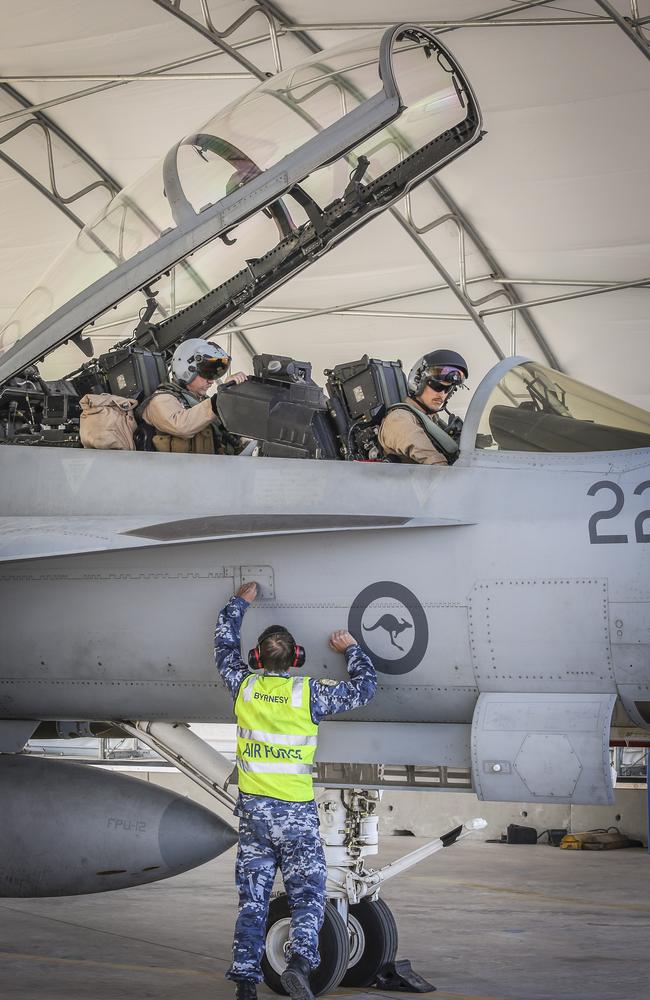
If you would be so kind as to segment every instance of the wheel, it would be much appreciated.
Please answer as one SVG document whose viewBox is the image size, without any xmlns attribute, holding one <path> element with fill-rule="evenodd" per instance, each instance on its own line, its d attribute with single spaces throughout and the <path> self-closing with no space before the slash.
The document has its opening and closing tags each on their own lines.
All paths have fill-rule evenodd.
<svg viewBox="0 0 650 1000">
<path fill-rule="evenodd" d="M 398 935 L 396 923 L 389 906 L 379 897 L 376 901 L 364 900 L 349 907 L 348 918 L 348 928 L 350 940 L 350 958 L 347 970 L 341 981 L 342 986 L 367 987 L 372 985 L 383 966 L 395 960 L 398 944 Z"/>
<path fill-rule="evenodd" d="M 314 995 L 329 992 L 338 986 L 347 969 L 349 961 L 349 937 L 346 923 L 332 904 L 328 902 L 325 908 L 324 922 L 319 935 L 319 949 L 321 960 L 319 967 L 310 975 L 310 985 Z M 286 995 L 280 976 L 287 964 L 284 947 L 289 938 L 290 914 L 287 896 L 283 894 L 273 899 L 270 903 L 265 948 L 261 963 L 262 972 L 266 985 L 277 994 Z"/>
</svg>

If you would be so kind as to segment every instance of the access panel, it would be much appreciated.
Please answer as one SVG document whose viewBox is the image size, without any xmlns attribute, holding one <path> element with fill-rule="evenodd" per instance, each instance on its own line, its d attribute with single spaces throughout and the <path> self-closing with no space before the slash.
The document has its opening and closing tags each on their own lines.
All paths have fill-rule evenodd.
<svg viewBox="0 0 650 1000">
<path fill-rule="evenodd" d="M 473 778 L 476 793 L 481 800 L 604 805 L 613 805 L 614 796 L 609 758 L 609 734 L 615 694 L 553 694 L 497 693 L 480 694 L 473 717 L 471 746 Z"/>
</svg>

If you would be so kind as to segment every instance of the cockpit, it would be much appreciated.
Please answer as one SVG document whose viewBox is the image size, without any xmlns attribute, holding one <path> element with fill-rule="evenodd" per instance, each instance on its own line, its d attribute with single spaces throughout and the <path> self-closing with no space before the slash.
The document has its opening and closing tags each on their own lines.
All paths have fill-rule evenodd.
<svg viewBox="0 0 650 1000">
<path fill-rule="evenodd" d="M 253 358 L 253 376 L 239 385 L 223 385 L 217 392 L 218 421 L 227 432 L 246 441 L 245 453 L 263 457 L 382 462 L 388 460 L 379 443 L 378 430 L 387 410 L 407 397 L 407 380 L 400 361 L 363 357 L 357 361 L 341 363 L 324 372 L 324 387 L 312 375 L 311 363 L 280 355 L 262 354 Z M 510 357 L 487 373 L 470 401 L 464 421 L 447 410 L 439 415 L 445 456 L 450 465 L 470 452 L 574 453 L 625 450 L 650 447 L 650 413 L 530 360 Z M 67 378 L 53 381 L 42 380 L 35 366 L 0 387 L 0 444 L 80 448 L 80 400 L 88 393 L 107 393 L 141 402 L 166 378 L 164 356 L 132 344 L 115 348 L 100 357 L 87 362 Z M 136 436 L 136 448 L 146 451 L 145 436 Z"/>
</svg>

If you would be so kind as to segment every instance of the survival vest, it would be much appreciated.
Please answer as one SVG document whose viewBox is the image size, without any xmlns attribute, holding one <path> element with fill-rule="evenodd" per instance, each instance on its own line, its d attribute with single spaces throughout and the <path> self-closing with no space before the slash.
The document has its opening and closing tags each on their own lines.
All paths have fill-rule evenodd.
<svg viewBox="0 0 650 1000">
<path fill-rule="evenodd" d="M 242 792 L 295 802 L 309 801 L 313 799 L 312 767 L 316 751 L 318 726 L 311 719 L 309 677 L 286 677 L 265 673 L 246 676 L 239 689 L 234 708 L 237 720 L 237 762 L 239 787 Z"/>
<path fill-rule="evenodd" d="M 406 410 L 416 418 L 436 449 L 446 458 L 449 464 L 453 464 L 458 456 L 459 447 L 457 442 L 433 420 L 423 412 L 417 410 L 406 403 L 398 403 L 389 408 L 386 415 L 391 412 L 400 409 Z"/>
<path fill-rule="evenodd" d="M 186 439 L 160 432 L 154 428 L 146 436 L 155 451 L 200 454 L 237 454 L 240 449 L 239 439 L 228 433 L 216 416 L 212 423 L 190 439 Z M 176 382 L 168 381 L 161 384 L 154 393 L 142 402 L 138 408 L 137 415 L 147 427 L 149 427 L 142 415 L 147 404 L 155 396 L 162 393 L 170 394 L 180 402 L 186 410 L 202 402 Z M 150 450 L 146 446 L 144 450 Z"/>
</svg>

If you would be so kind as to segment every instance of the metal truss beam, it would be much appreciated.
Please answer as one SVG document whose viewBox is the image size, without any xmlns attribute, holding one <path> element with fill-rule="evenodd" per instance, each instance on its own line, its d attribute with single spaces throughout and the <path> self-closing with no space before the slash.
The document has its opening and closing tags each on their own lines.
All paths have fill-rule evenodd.
<svg viewBox="0 0 650 1000">
<path fill-rule="evenodd" d="M 152 0 L 152 2 L 169 14 L 200 34 L 245 68 L 251 75 L 260 81 L 266 80 L 268 74 L 260 69 L 257 65 L 244 56 L 232 45 L 225 40 L 233 32 L 257 10 L 252 8 L 245 12 L 241 17 L 222 32 L 218 32 L 212 23 L 209 13 L 206 0 L 201 0 L 201 5 L 204 16 L 203 22 L 198 20 L 181 9 L 181 0 Z M 269 28 L 269 39 L 271 32 Z"/>
<path fill-rule="evenodd" d="M 7 83 L 1 83 L 0 88 L 32 115 L 31 119 L 0 138 L 0 145 L 31 127 L 37 127 L 44 133 L 51 187 L 46 187 L 25 167 L 0 149 L 0 160 L 20 176 L 68 218 L 78 229 L 82 229 L 86 223 L 68 206 L 98 187 L 105 187 L 110 199 L 120 191 L 121 187 L 116 179 L 83 147 L 60 126 L 40 111 L 32 112 L 30 103 L 24 95 Z M 52 136 L 56 138 L 92 171 L 96 174 L 98 179 L 66 197 L 59 192 L 56 183 L 56 172 Z M 208 292 L 208 287 L 188 263 L 183 266 L 190 273 L 202 293 Z M 251 357 L 256 353 L 248 338 L 235 328 L 233 331 Z M 159 307 L 161 314 L 166 316 L 166 309 Z M 139 212 L 142 218 L 150 223 L 144 213 Z"/>
<path fill-rule="evenodd" d="M 0 116 L 0 122 L 7 121 L 30 113 L 35 114 L 40 111 L 74 101 L 124 85 L 130 81 L 126 79 L 113 80 L 79 91 L 33 105 L 26 102 L 22 110 Z M 136 76 L 143 81 L 150 77 L 155 81 L 165 74 L 167 79 L 174 78 L 173 70 L 210 59 L 215 59 L 214 51 L 210 51 L 155 67 Z M 257 78 L 257 75 L 249 72 L 243 73 L 234 73 L 221 75 L 217 78 L 242 79 Z M 240 47 L 264 40 L 262 37 L 245 43 L 241 43 Z M 16 77 L 2 79 L 12 79 L 16 81 Z"/>
<path fill-rule="evenodd" d="M 503 358 L 503 353 L 484 321 L 467 295 L 459 288 L 458 284 L 422 238 L 395 207 L 389 210 L 398 223 L 441 276 L 466 312 L 474 322 L 498 358 Z M 429 184 L 468 234 L 495 274 L 503 271 L 471 222 L 464 214 L 438 179 L 434 177 L 429 179 Z M 547 343 L 536 323 L 528 313 L 513 287 L 507 286 L 505 290 L 510 301 L 523 306 L 521 315 L 543 356 L 552 367 L 562 371 L 561 366 L 555 354 Z M 260 4 L 288 30 L 297 26 L 272 0 L 260 0 Z M 541 3 L 523 3 L 494 11 L 484 17 L 499 18 L 518 10 L 547 5 L 548 0 Z M 298 29 L 295 34 L 311 52 L 321 51 L 320 46 L 306 33 Z M 511 331 L 511 348 L 514 348 L 514 325 Z"/>
<path fill-rule="evenodd" d="M 548 5 L 555 0 L 532 0 L 496 10 L 471 18 L 455 20 L 451 19 L 426 20 L 426 27 L 439 33 L 456 30 L 460 28 L 479 28 L 492 27 L 496 28 L 555 26 L 580 26 L 611 27 L 618 23 L 614 12 L 605 16 L 593 14 L 577 14 L 572 17 L 542 17 L 514 18 L 512 14 Z M 395 23 L 395 19 L 387 21 L 354 21 L 295 23 L 286 26 L 284 30 L 291 33 L 315 31 L 366 31 L 390 27 Z M 633 17 L 627 18 L 618 17 L 633 29 L 637 30 L 650 21 L 650 17 L 639 17 L 637 8 L 638 0 L 631 0 Z M 263 6 L 269 6 L 263 0 L 257 0 Z"/>
<path fill-rule="evenodd" d="M 650 276 L 633 281 L 609 284 L 605 287 L 594 288 L 568 294 L 543 298 L 529 301 L 523 304 L 526 308 L 536 307 L 544 305 L 603 294 L 615 291 L 641 287 L 647 287 L 650 283 Z M 521 303 L 502 307 L 495 307 L 480 311 L 482 316 L 492 315 L 507 312 L 512 312 L 523 308 Z"/>
<path fill-rule="evenodd" d="M 435 176 L 429 178 L 429 183 L 448 210 L 458 221 L 475 245 L 493 273 L 498 274 L 503 272 L 492 252 L 488 247 L 469 218 L 463 212 L 447 190 Z M 513 305 L 517 305 L 521 311 L 522 316 L 536 344 L 552 368 L 562 370 L 559 360 L 546 340 L 536 322 L 528 313 L 526 309 L 526 303 L 520 299 L 515 286 L 504 277 L 501 282 L 507 291 Z"/>
<path fill-rule="evenodd" d="M 126 74 L 110 74 L 44 75 L 0 76 L 0 83 L 15 82 L 37 82 L 44 83 L 81 82 L 104 81 L 108 83 L 149 82 L 168 81 L 171 79 L 175 81 L 201 81 L 205 82 L 238 79 L 252 79 L 252 74 L 245 72 L 220 72 L 190 73 L 148 72 L 144 71 L 140 73 Z M 209 58 L 215 57 L 210 53 Z"/>
<path fill-rule="evenodd" d="M 34 114 L 31 120 L 0 137 L 0 146 L 9 141 L 18 134 L 30 128 L 38 128 L 44 134 L 50 181 L 50 189 L 41 184 L 26 168 L 4 152 L 0 150 L 0 158 L 59 209 L 78 227 L 82 229 L 84 222 L 67 206 L 98 187 L 105 187 L 110 199 L 119 191 L 120 187 L 116 180 L 78 143 L 64 130 L 44 114 L 39 112 Z M 52 140 L 52 135 L 56 137 L 97 176 L 97 180 L 66 197 L 62 196 L 58 190 L 56 182 L 56 168 Z M 7 83 L 1 83 L 0 88 L 25 109 L 31 104 L 21 93 Z"/>
<path fill-rule="evenodd" d="M 492 27 L 496 28 L 558 26 L 612 26 L 611 18 L 587 15 L 583 17 L 548 18 L 495 20 L 448 20 L 432 21 L 428 19 L 422 19 L 423 26 L 438 33 L 459 28 L 481 28 Z M 298 24 L 286 30 L 289 32 L 302 31 L 314 31 L 371 30 L 391 27 L 396 21 L 355 22 L 331 22 Z"/>
<path fill-rule="evenodd" d="M 220 33 L 211 21 L 208 0 L 200 0 L 203 22 L 181 11 L 181 0 L 153 0 L 156 5 L 204 36 L 215 46 L 244 68 L 245 72 L 202 74 L 169 74 L 171 70 L 214 56 L 214 51 L 137 74 L 126 74 L 112 78 L 102 85 L 33 107 L 1 77 L 0 86 L 23 106 L 23 110 L 0 117 L 0 121 L 28 113 L 34 114 L 34 119 L 0 139 L 6 141 L 24 129 L 39 122 L 46 135 L 52 190 L 48 191 L 19 164 L 0 151 L 0 157 L 58 207 L 79 227 L 84 223 L 66 206 L 102 184 L 113 194 L 120 188 L 117 182 L 61 129 L 42 115 L 42 108 L 74 99 L 135 80 L 169 79 L 170 75 L 193 79 L 255 78 L 261 81 L 270 76 L 239 51 L 243 47 L 265 41 L 270 41 L 276 73 L 282 67 L 277 37 L 290 31 L 314 54 L 322 49 L 307 33 L 306 26 L 296 24 L 271 0 L 262 0 Z M 433 227 L 435 222 L 421 230 L 393 207 L 391 214 L 443 279 L 443 285 L 320 310 L 289 310 L 291 317 L 238 327 L 233 324 L 225 332 L 236 335 L 251 355 L 255 352 L 243 331 L 316 315 L 350 313 L 383 316 L 473 321 L 497 356 L 503 358 L 503 352 L 486 325 L 483 317 L 503 313 L 521 313 L 540 350 L 552 367 L 560 368 L 558 360 L 527 311 L 531 307 L 623 288 L 646 285 L 649 278 L 627 283 L 601 283 L 573 282 L 592 286 L 585 291 L 526 302 L 519 300 L 515 288 L 519 283 L 563 284 L 549 280 L 496 278 L 501 269 L 473 225 L 464 215 L 437 178 L 430 178 L 430 184 L 458 225 L 469 236 L 492 270 L 492 274 L 457 282 L 420 236 Z M 51 142 L 48 129 L 52 131 L 102 178 L 66 199 L 56 189 Z M 431 313 L 367 312 L 368 305 L 424 293 L 449 289 L 464 310 L 462 314 Z M 568 24 L 567 18 L 513 20 L 512 13 L 547 5 L 551 0 L 536 0 L 492 11 L 471 20 L 431 23 L 441 33 L 463 27 L 533 25 L 537 23 Z M 647 55 L 650 50 L 644 39 L 633 29 L 648 19 L 640 18 L 625 20 L 604 0 L 595 0 L 610 16 L 572 19 L 571 23 L 610 24 L 615 20 Z M 232 45 L 225 40 L 256 13 L 265 16 L 269 26 L 269 34 Z M 473 302 L 466 291 L 466 285 L 492 279 L 504 288 Z M 509 305 L 478 310 L 479 304 L 499 294 L 507 294 Z M 311 25 L 313 30 L 372 28 L 375 24 L 342 24 Z M 104 77 L 89 75 L 78 79 L 108 79 Z M 273 307 L 260 307 L 260 311 L 273 311 Z"/>
<path fill-rule="evenodd" d="M 339 316 L 352 315 L 363 317 L 466 321 L 472 319 L 468 315 L 459 313 L 440 313 L 425 311 L 377 310 L 368 307 L 450 290 L 446 282 L 411 290 L 370 297 L 352 302 L 316 308 L 311 307 L 272 306 L 256 304 L 251 307 L 250 314 L 259 313 L 275 315 L 275 319 L 257 321 L 237 327 L 228 326 L 223 328 L 222 333 L 242 335 L 243 331 L 256 330 L 322 316 L 335 315 Z M 466 279 L 466 286 L 487 282 L 505 283 L 520 286 L 545 286 L 573 288 L 577 286 L 586 290 L 576 294 L 570 293 L 527 302 L 526 306 L 532 307 L 566 301 L 570 299 L 630 288 L 650 288 L 650 278 L 626 283 L 597 280 L 520 278 L 500 278 L 490 273 Z M 93 326 L 93 336 L 106 336 L 103 331 L 137 322 L 137 315 Z M 517 305 L 510 305 L 497 311 L 505 312 L 517 310 Z M 182 310 L 192 304 L 187 303 L 177 307 Z"/>
<path fill-rule="evenodd" d="M 26 181 L 51 203 L 55 205 L 70 221 L 80 229 L 83 228 L 84 223 L 66 204 L 53 194 L 53 192 L 43 185 L 21 165 L 0 150 L 0 161 L 4 162 L 9 167 Z"/>
<path fill-rule="evenodd" d="M 594 0 L 630 39 L 643 54 L 648 59 L 650 59 L 650 45 L 636 29 L 638 23 L 631 19 L 624 18 L 613 6 L 608 0 Z"/>
<path fill-rule="evenodd" d="M 524 0 L 518 3 L 512 3 L 507 6 L 486 13 L 477 17 L 458 21 L 444 20 L 435 22 L 427 20 L 426 27 L 431 27 L 445 31 L 467 26 L 484 26 L 492 22 L 500 21 L 500 19 L 529 9 L 546 6 L 554 0 Z M 273 0 L 257 0 L 260 5 L 273 14 L 276 19 L 285 26 L 287 31 L 302 33 L 312 30 L 345 30 L 351 28 L 370 30 L 374 28 L 389 28 L 397 21 L 355 22 L 345 22 L 310 25 L 299 25 L 285 14 L 281 10 Z M 316 45 L 314 41 L 310 38 L 310 45 Z"/>
<path fill-rule="evenodd" d="M 68 206 L 91 191 L 103 186 L 107 191 L 110 199 L 119 191 L 119 185 L 111 175 L 99 165 L 93 157 L 59 126 L 42 113 L 35 113 L 31 119 L 11 131 L 0 137 L 0 146 L 8 142 L 17 135 L 31 128 L 37 128 L 44 135 L 50 182 L 49 188 L 43 184 L 24 166 L 0 149 L 0 159 L 58 209 L 78 228 L 83 228 L 85 222 Z M 56 180 L 56 168 L 52 137 L 53 135 L 70 150 L 97 176 L 97 180 L 64 197 L 58 190 Z M 1 83 L 0 89 L 25 109 L 29 108 L 30 102 L 18 91 L 7 83 Z"/>
</svg>

